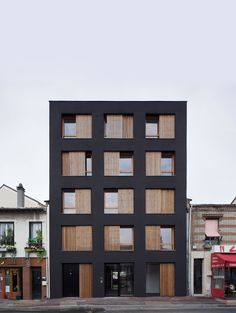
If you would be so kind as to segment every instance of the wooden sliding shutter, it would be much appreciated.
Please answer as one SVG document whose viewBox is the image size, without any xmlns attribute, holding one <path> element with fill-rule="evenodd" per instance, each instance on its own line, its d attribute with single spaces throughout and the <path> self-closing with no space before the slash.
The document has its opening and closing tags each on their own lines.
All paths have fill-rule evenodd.
<svg viewBox="0 0 236 313">
<path fill-rule="evenodd" d="M 85 152 L 63 152 L 62 155 L 62 172 L 63 176 L 84 176 L 85 174 Z"/>
<path fill-rule="evenodd" d="M 171 263 L 163 263 L 161 264 L 160 265 L 160 296 L 174 296 L 175 294 L 175 264 Z"/>
<path fill-rule="evenodd" d="M 118 226 L 105 226 L 104 229 L 104 245 L 105 251 L 120 250 L 120 227 Z"/>
<path fill-rule="evenodd" d="M 92 226 L 76 226 L 76 251 L 91 251 L 92 249 Z"/>
<path fill-rule="evenodd" d="M 119 176 L 119 161 L 120 153 L 118 152 L 104 152 L 104 175 L 107 176 Z"/>
<path fill-rule="evenodd" d="M 65 251 L 76 251 L 76 235 L 75 237 L 76 231 L 76 227 L 74 226 L 63 226 L 62 229 L 62 250 Z"/>
<path fill-rule="evenodd" d="M 92 138 L 92 116 L 90 115 L 76 115 L 76 137 L 79 138 Z"/>
<path fill-rule="evenodd" d="M 122 118 L 122 138 L 133 138 L 133 116 L 131 115 L 123 115 Z"/>
<path fill-rule="evenodd" d="M 91 264 L 80 264 L 79 267 L 79 291 L 80 295 L 78 295 L 82 298 L 88 298 L 93 296 L 92 290 L 93 282 L 93 265 Z"/>
<path fill-rule="evenodd" d="M 133 190 L 131 189 L 118 189 L 118 213 L 121 214 L 133 214 L 134 207 L 133 200 Z"/>
<path fill-rule="evenodd" d="M 161 152 L 146 152 L 146 175 L 149 176 L 160 176 L 161 174 Z"/>
<path fill-rule="evenodd" d="M 165 189 L 161 190 L 161 199 L 162 213 L 169 214 L 174 213 L 175 209 L 175 192 L 174 190 L 170 190 Z"/>
<path fill-rule="evenodd" d="M 146 250 L 160 250 L 160 226 L 145 226 L 145 244 Z"/>
<path fill-rule="evenodd" d="M 160 115 L 159 118 L 159 137 L 162 138 L 175 138 L 175 115 Z"/>
<path fill-rule="evenodd" d="M 147 214 L 157 214 L 161 213 L 161 189 L 146 189 L 145 195 L 146 211 Z"/>
<path fill-rule="evenodd" d="M 89 189 L 76 189 L 76 214 L 91 214 L 91 190 Z"/>
<path fill-rule="evenodd" d="M 109 138 L 122 138 L 122 115 L 107 115 L 106 132 L 106 137 Z"/>
</svg>

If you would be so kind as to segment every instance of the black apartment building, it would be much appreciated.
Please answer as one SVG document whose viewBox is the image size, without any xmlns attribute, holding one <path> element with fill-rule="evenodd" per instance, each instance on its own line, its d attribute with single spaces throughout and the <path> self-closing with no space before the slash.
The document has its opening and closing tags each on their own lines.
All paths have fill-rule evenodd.
<svg viewBox="0 0 236 313">
<path fill-rule="evenodd" d="M 147 296 L 155 295 L 166 296 L 186 296 L 186 102 L 182 101 L 50 101 L 50 286 L 52 298 L 62 297 Z"/>
</svg>

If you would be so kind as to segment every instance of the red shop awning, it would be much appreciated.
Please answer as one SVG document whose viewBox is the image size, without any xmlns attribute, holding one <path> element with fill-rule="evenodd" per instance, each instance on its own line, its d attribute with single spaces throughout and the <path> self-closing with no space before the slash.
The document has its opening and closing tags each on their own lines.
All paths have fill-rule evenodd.
<svg viewBox="0 0 236 313">
<path fill-rule="evenodd" d="M 235 267 L 236 269 L 236 254 L 226 254 L 214 253 L 212 254 L 211 263 L 211 267 L 213 268 L 230 267 Z"/>
</svg>

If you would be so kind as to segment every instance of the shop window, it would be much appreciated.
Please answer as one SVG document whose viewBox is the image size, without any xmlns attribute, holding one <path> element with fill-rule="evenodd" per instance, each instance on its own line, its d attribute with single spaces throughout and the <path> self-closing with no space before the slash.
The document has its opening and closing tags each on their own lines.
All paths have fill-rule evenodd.
<svg viewBox="0 0 236 313">
<path fill-rule="evenodd" d="M 145 226 L 145 246 L 146 250 L 153 251 L 169 251 L 174 250 L 174 227 L 156 226 Z"/>
<path fill-rule="evenodd" d="M 134 249 L 134 240 L 133 227 L 127 226 L 105 226 L 104 229 L 104 245 L 105 251 L 133 251 Z"/>
<path fill-rule="evenodd" d="M 107 176 L 132 176 L 133 174 L 133 153 L 131 152 L 104 152 L 104 175 Z"/>
<path fill-rule="evenodd" d="M 92 174 L 92 156 L 91 152 L 85 152 L 78 151 L 74 152 L 63 152 L 62 155 L 62 172 L 63 176 L 91 176 Z"/>
<path fill-rule="evenodd" d="M 66 190 L 63 190 L 62 195 L 63 201 L 63 213 L 66 214 L 90 214 L 91 212 L 91 190 L 89 189 L 70 189 Z"/>
<path fill-rule="evenodd" d="M 62 118 L 62 137 L 65 138 L 91 138 L 92 136 L 92 116 L 87 114 L 83 114 L 85 115 L 64 115 Z"/>
<path fill-rule="evenodd" d="M 131 115 L 108 114 L 107 114 L 104 117 L 104 137 L 107 138 L 133 138 L 133 116 Z"/>
<path fill-rule="evenodd" d="M 207 244 L 214 245 L 218 245 L 220 242 L 220 235 L 218 231 L 219 231 L 219 219 L 206 219 L 205 222 L 205 245 Z"/>
<path fill-rule="evenodd" d="M 213 268 L 212 271 L 212 289 L 223 289 L 224 287 L 224 274 L 225 276 L 224 270 L 225 272 L 224 268 Z"/>
<path fill-rule="evenodd" d="M 149 176 L 172 176 L 175 174 L 174 171 L 174 153 L 172 152 L 146 152 L 146 175 Z"/>
<path fill-rule="evenodd" d="M 10 223 L 0 222 L 0 246 L 14 245 L 14 223 L 12 222 Z"/>
</svg>

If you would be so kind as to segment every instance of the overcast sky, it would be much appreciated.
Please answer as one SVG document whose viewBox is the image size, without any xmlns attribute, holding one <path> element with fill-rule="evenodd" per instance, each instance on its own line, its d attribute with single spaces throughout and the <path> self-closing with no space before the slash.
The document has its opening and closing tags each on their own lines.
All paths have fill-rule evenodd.
<svg viewBox="0 0 236 313">
<path fill-rule="evenodd" d="M 41 201 L 49 198 L 49 100 L 188 100 L 188 186 L 187 195 L 196 203 L 230 203 L 236 195 L 236 45 L 235 41 L 236 19 L 236 1 L 198 0 L 167 0 L 159 1 L 117 0 L 74 1 L 44 0 L 37 1 L 0 0 L 0 145 L 0 185 L 4 183 L 14 188 L 21 181 L 27 194 Z"/>
</svg>

